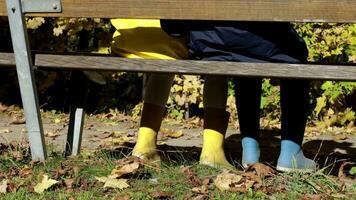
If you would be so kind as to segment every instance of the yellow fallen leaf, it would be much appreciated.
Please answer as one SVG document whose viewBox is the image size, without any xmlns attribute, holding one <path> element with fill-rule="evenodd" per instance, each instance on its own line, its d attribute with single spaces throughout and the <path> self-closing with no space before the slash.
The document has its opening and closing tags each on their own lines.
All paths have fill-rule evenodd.
<svg viewBox="0 0 356 200">
<path fill-rule="evenodd" d="M 41 182 L 37 184 L 34 188 L 34 191 L 37 193 L 43 193 L 45 190 L 58 183 L 59 182 L 53 179 L 49 179 L 48 176 L 49 175 L 43 175 L 42 178 Z"/>
<path fill-rule="evenodd" d="M 125 179 L 118 179 L 108 176 L 110 177 L 95 177 L 99 182 L 103 182 L 104 184 L 104 188 L 115 188 L 124 189 L 129 187 L 129 184 L 126 182 L 129 180 Z"/>
</svg>

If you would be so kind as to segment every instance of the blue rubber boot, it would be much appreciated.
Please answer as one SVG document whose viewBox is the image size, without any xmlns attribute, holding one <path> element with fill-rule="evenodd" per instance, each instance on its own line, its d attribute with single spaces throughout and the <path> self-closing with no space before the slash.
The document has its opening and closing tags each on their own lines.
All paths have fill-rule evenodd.
<svg viewBox="0 0 356 200">
<path fill-rule="evenodd" d="M 247 168 L 249 164 L 250 165 L 259 162 L 260 154 L 259 142 L 253 138 L 249 137 L 244 137 L 241 142 L 242 142 L 242 150 L 243 148 L 242 157 L 242 164 L 244 168 Z"/>
<path fill-rule="evenodd" d="M 303 153 L 302 149 L 300 145 L 292 141 L 288 140 L 282 140 L 281 143 L 281 150 L 277 165 L 277 170 L 284 172 L 312 172 L 316 170 L 316 163 L 312 160 L 305 157 Z"/>
</svg>

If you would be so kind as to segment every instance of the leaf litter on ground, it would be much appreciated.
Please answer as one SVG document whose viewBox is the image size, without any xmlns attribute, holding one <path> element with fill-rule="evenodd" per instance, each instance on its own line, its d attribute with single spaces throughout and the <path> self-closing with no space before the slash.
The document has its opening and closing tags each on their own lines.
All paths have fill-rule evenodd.
<svg viewBox="0 0 356 200">
<path fill-rule="evenodd" d="M 274 170 L 270 167 L 266 165 L 260 163 L 256 163 L 256 164 L 251 165 L 247 168 L 245 172 L 241 173 L 233 172 L 225 170 L 215 178 L 214 183 L 215 186 L 221 191 L 239 192 L 244 193 L 248 192 L 250 188 L 257 189 L 261 187 L 262 185 L 262 180 L 263 178 L 272 176 L 276 174 L 276 171 Z"/>
<path fill-rule="evenodd" d="M 95 178 L 100 182 L 104 183 L 104 188 L 113 188 L 124 189 L 129 187 L 128 179 L 124 178 L 121 177 L 125 176 L 132 175 L 138 172 L 142 164 L 139 160 L 135 159 L 136 158 L 128 157 L 130 158 L 126 158 L 116 161 L 117 165 L 116 166 L 111 172 L 108 176 L 96 177 Z"/>
<path fill-rule="evenodd" d="M 182 130 L 173 130 L 166 128 L 161 128 L 160 132 L 163 136 L 171 138 L 179 138 L 183 136 L 184 134 Z"/>
</svg>

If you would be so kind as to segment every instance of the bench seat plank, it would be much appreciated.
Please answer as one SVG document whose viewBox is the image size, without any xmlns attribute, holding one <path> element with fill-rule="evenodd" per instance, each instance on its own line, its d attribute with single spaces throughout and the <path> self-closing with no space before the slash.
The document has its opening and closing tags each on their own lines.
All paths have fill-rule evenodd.
<svg viewBox="0 0 356 200">
<path fill-rule="evenodd" d="M 15 58 L 13 53 L 6 53 L 0 52 L 0 65 L 10 66 L 15 65 Z"/>
<path fill-rule="evenodd" d="M 227 62 L 209 61 L 174 60 L 161 60 L 139 59 L 131 59 L 107 56 L 108 57 L 96 56 L 62 55 L 40 54 L 36 54 L 35 59 L 35 66 L 42 68 L 76 69 L 81 70 L 101 70 L 124 71 L 140 72 L 169 73 L 185 74 L 220 75 L 243 76 L 268 77 L 275 78 L 298 78 L 328 80 L 333 80 L 356 81 L 356 65 L 332 65 L 310 64 L 300 64 L 256 63 Z"/>
<path fill-rule="evenodd" d="M 125 18 L 186 19 L 226 20 L 270 21 L 313 22 L 356 22 L 356 0 L 259 0 L 164 0 L 166 1 L 158 0 L 62 0 L 63 13 L 46 13 L 41 15 L 46 16 L 77 17 Z M 5 0 L 0 0 L 0 15 L 6 15 Z M 42 14 L 33 14 L 37 16 Z"/>
</svg>

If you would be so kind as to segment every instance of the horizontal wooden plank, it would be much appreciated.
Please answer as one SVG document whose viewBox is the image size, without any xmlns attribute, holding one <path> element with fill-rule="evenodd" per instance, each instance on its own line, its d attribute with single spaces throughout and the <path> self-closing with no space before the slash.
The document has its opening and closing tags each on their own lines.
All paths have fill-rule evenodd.
<svg viewBox="0 0 356 200">
<path fill-rule="evenodd" d="M 13 53 L 6 53 L 0 52 L 0 65 L 10 66 L 11 65 L 15 65 L 15 58 Z"/>
<path fill-rule="evenodd" d="M 295 78 L 299 79 L 303 78 L 308 79 L 333 80 L 356 81 L 356 66 L 346 65 L 331 65 L 309 64 L 287 64 L 265 63 L 252 63 L 230 62 L 206 61 L 176 60 L 160 60 L 138 59 L 131 59 L 115 57 L 88 56 L 62 55 L 36 54 L 35 65 L 38 67 L 45 67 L 65 69 L 94 70 L 103 70 L 124 71 L 143 72 L 166 73 L 189 74 L 214 75 L 245 76 L 280 78 Z"/>
<path fill-rule="evenodd" d="M 194 19 L 217 20 L 236 20 L 259 21 L 281 21 L 304 22 L 356 22 L 356 0 L 259 0 L 163 0 L 69 0 L 62 0 L 63 12 L 59 14 L 53 13 L 48 13 L 44 16 L 77 17 L 91 17 L 114 18 L 131 18 L 164 19 Z M 6 15 L 5 0 L 0 0 L 0 15 Z"/>
</svg>

